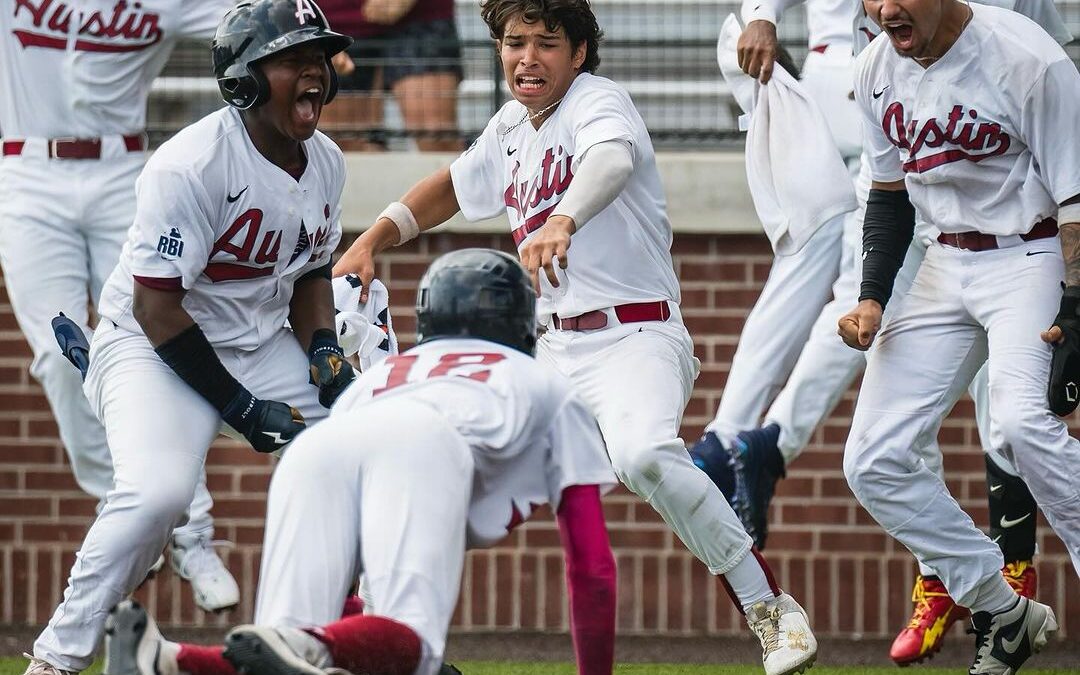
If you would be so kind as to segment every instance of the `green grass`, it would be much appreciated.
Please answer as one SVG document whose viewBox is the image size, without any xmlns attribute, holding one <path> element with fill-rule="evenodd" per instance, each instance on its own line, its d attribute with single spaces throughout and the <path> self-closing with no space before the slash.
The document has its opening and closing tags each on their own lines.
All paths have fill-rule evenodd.
<svg viewBox="0 0 1080 675">
<path fill-rule="evenodd" d="M 615 667 L 616 675 L 762 675 L 763 671 L 760 665 L 733 666 L 723 665 L 626 664 Z M 577 675 L 572 664 L 552 663 L 461 662 L 457 662 L 458 666 L 464 675 Z M 880 673 L 912 675 L 957 674 L 964 670 L 923 667 L 902 671 L 894 667 L 866 667 L 813 667 L 806 675 L 866 675 Z M 26 666 L 26 660 L 18 657 L 0 658 L 0 675 L 21 675 Z M 1023 675 L 1077 675 L 1077 670 L 1053 669 L 1023 669 Z M 84 675 L 100 675 L 101 665 L 100 661 L 86 671 Z"/>
</svg>

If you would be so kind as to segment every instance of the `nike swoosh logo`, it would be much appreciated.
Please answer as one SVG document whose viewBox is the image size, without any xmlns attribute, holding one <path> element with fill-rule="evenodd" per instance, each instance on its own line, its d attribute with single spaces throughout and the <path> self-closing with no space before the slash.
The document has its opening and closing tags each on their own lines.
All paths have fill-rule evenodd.
<svg viewBox="0 0 1080 675">
<path fill-rule="evenodd" d="M 516 148 L 512 149 L 508 147 L 506 153 L 508 157 L 513 155 L 517 150 Z"/>
<path fill-rule="evenodd" d="M 1029 518 L 1031 514 L 1028 513 L 1017 519 L 1010 520 L 1003 516 L 1001 517 L 1000 522 L 1001 527 L 1006 528 L 1010 528 L 1020 523 Z"/>
<path fill-rule="evenodd" d="M 1023 619 L 1017 622 L 1020 626 L 1015 636 L 1011 638 L 1003 638 L 1000 643 L 1002 648 L 1009 654 L 1015 654 L 1023 641 L 1027 636 L 1027 632 L 1023 629 L 1022 624 Z M 1025 607 L 1024 616 L 1026 616 L 1030 610 L 1030 606 Z"/>
<path fill-rule="evenodd" d="M 227 195 L 227 202 L 232 203 L 238 200 L 246 191 L 250 187 L 246 185 L 243 189 L 234 196 L 230 195 Z"/>
<path fill-rule="evenodd" d="M 1003 484 L 994 484 L 989 486 L 989 491 L 992 493 L 999 491 L 1003 486 Z"/>
<path fill-rule="evenodd" d="M 883 94 L 891 85 L 886 85 L 879 90 L 875 90 L 873 93 L 873 98 L 876 99 L 880 98 Z"/>
<path fill-rule="evenodd" d="M 1026 253 L 1026 256 L 1031 256 L 1041 254 L 1049 253 L 1052 251 L 1030 251 Z"/>
</svg>

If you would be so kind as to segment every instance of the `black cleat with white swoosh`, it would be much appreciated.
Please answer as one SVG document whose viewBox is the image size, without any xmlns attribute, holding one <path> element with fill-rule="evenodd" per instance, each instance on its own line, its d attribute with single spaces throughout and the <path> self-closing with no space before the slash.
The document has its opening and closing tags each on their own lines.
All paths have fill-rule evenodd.
<svg viewBox="0 0 1080 675">
<path fill-rule="evenodd" d="M 971 616 L 976 638 L 976 652 L 974 660 L 968 671 L 970 675 L 1014 675 L 1031 655 L 1041 650 L 1046 644 L 1050 635 L 1059 629 L 1052 608 L 1025 597 L 1018 597 L 1016 604 L 1008 610 L 994 614 L 987 612 L 976 612 Z"/>
</svg>

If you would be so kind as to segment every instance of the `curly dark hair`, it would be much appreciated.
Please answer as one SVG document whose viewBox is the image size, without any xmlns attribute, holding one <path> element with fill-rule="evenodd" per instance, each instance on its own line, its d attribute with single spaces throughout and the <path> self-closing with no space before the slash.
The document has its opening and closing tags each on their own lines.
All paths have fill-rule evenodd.
<svg viewBox="0 0 1080 675">
<path fill-rule="evenodd" d="M 501 40 L 508 22 L 517 17 L 529 25 L 541 20 L 549 31 L 556 32 L 560 26 L 564 29 L 573 49 L 577 49 L 582 43 L 586 43 L 586 56 L 581 69 L 585 72 L 594 73 L 600 63 L 598 48 L 603 35 L 588 0 L 481 0 L 481 14 L 494 40 Z"/>
</svg>

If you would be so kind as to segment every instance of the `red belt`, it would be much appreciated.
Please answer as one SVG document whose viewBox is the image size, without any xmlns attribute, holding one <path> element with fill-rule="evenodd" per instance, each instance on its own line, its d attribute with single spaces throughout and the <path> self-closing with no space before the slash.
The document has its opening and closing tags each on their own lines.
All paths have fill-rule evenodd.
<svg viewBox="0 0 1080 675">
<path fill-rule="evenodd" d="M 656 301 L 650 302 L 625 304 L 612 307 L 620 323 L 629 323 L 651 321 L 666 321 L 670 316 L 670 309 L 666 301 Z M 606 327 L 608 323 L 608 316 L 601 310 L 593 310 L 574 317 L 562 318 L 552 314 L 553 327 L 560 330 L 594 330 Z"/>
<path fill-rule="evenodd" d="M 810 48 L 810 51 L 822 54 L 826 53 L 827 49 L 829 45 L 827 44 L 820 44 Z"/>
<path fill-rule="evenodd" d="M 972 231 L 959 233 L 942 233 L 936 238 L 940 243 L 957 248 L 974 251 L 999 249 L 998 236 Z M 1047 218 L 1037 223 L 1028 233 L 1018 235 L 1024 242 L 1040 239 L 1053 237 L 1058 234 L 1058 226 L 1055 218 Z"/>
<path fill-rule="evenodd" d="M 47 140 L 47 152 L 49 158 L 64 159 L 101 159 L 102 140 L 98 138 L 58 138 Z M 140 152 L 147 149 L 146 135 L 140 133 L 121 136 L 125 147 L 128 152 Z M 2 143 L 2 156 L 17 156 L 22 154 L 27 141 L 21 140 L 7 140 Z"/>
</svg>

